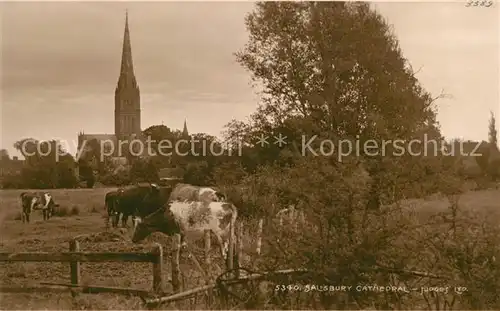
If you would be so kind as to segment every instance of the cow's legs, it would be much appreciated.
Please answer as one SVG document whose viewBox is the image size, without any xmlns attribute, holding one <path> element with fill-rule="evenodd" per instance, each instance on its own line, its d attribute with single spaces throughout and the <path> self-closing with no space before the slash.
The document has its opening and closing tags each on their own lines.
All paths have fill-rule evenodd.
<svg viewBox="0 0 500 311">
<path fill-rule="evenodd" d="M 187 247 L 187 244 L 185 240 L 185 235 L 182 231 L 180 234 L 181 247 L 185 247 L 183 248 Z"/>
<path fill-rule="evenodd" d="M 118 227 L 118 226 L 120 215 L 121 214 L 117 212 L 116 211 L 112 220 L 113 222 L 113 226 L 114 228 Z"/>
<path fill-rule="evenodd" d="M 122 216 L 122 227 L 125 228 L 127 227 L 127 224 L 129 215 L 124 213 Z"/>
<path fill-rule="evenodd" d="M 50 210 L 48 209 L 44 209 L 42 212 L 44 221 L 49 220 L 50 216 Z"/>
<path fill-rule="evenodd" d="M 28 212 L 25 213 L 26 217 L 26 222 L 29 223 L 30 223 L 30 213 Z"/>
<path fill-rule="evenodd" d="M 113 227 L 115 227 L 114 224 L 114 217 L 116 213 L 113 206 L 112 207 L 111 203 L 106 203 L 106 209 L 108 216 L 106 220 L 106 228 L 109 228 L 109 222 L 111 221 Z"/>
<path fill-rule="evenodd" d="M 112 225 L 114 225 L 114 219 L 111 218 L 114 216 L 113 212 L 108 209 L 107 212 L 108 216 L 106 218 L 105 224 L 106 228 L 109 228 L 109 224 L 111 220 Z"/>
</svg>

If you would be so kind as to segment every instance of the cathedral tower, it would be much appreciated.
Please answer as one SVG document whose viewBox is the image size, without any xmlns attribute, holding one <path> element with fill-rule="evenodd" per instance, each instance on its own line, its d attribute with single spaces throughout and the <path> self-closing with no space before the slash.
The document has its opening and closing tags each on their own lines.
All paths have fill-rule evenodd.
<svg viewBox="0 0 500 311">
<path fill-rule="evenodd" d="M 116 89 L 115 90 L 115 134 L 117 139 L 127 139 L 133 134 L 140 135 L 141 131 L 141 119 L 140 96 L 140 91 L 135 76 L 133 67 L 131 47 L 128 20 L 128 11 L 126 14 L 121 64 L 120 73 Z"/>
</svg>

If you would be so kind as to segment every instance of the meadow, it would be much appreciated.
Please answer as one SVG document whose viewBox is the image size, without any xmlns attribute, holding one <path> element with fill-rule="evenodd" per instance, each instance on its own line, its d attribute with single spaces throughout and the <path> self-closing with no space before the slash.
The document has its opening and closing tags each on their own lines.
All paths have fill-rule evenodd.
<svg viewBox="0 0 500 311">
<path fill-rule="evenodd" d="M 59 206 L 56 217 L 44 222 L 40 212 L 33 212 L 31 224 L 23 224 L 19 217 L 21 209 L 19 195 L 24 190 L 2 190 L 0 216 L 2 221 L 0 249 L 4 252 L 26 251 L 33 252 L 42 251 L 55 252 L 68 250 L 68 241 L 79 236 L 81 251 L 127 251 L 150 250 L 154 241 L 164 244 L 166 265 L 165 272 L 167 281 L 170 273 L 168 249 L 170 240 L 161 234 L 154 234 L 140 244 L 133 244 L 130 240 L 132 228 L 110 229 L 105 226 L 104 194 L 112 189 L 104 188 L 96 189 L 65 189 L 50 190 Z M 105 294 L 90 295 L 81 293 L 76 299 L 67 294 L 32 293 L 34 294 L 1 294 L 0 305 L 4 309 L 143 309 L 140 298 Z M 81 265 L 82 284 L 110 286 L 131 287 L 139 289 L 151 289 L 152 283 L 151 265 L 144 263 L 86 263 Z M 69 265 L 65 263 L 0 263 L 0 274 L 5 276 L 3 280 L 3 285 L 16 285 L 41 282 L 69 283 Z M 500 189 L 494 190 L 472 191 L 462 195 L 460 199 L 461 206 L 484 216 L 493 223 L 500 224 Z M 446 209 L 448 205 L 446 198 L 437 196 L 423 200 L 408 200 L 402 203 L 414 212 L 429 215 Z M 186 258 L 181 258 L 181 267 L 185 289 L 203 285 L 201 276 Z M 212 273 L 222 273 L 223 262 L 215 259 Z M 202 245 L 192 247 L 192 253 L 202 261 Z M 171 291 L 171 284 L 166 282 L 166 292 Z M 215 248 L 212 256 L 217 257 Z"/>
</svg>

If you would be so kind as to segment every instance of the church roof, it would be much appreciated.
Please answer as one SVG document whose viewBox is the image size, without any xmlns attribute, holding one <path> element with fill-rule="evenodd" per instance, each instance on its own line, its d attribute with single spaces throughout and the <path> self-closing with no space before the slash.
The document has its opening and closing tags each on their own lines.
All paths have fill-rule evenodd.
<svg viewBox="0 0 500 311">
<path fill-rule="evenodd" d="M 99 141 L 108 140 L 116 141 L 116 136 L 113 134 L 81 134 L 80 137 L 84 140 L 90 140 L 95 139 Z"/>
</svg>

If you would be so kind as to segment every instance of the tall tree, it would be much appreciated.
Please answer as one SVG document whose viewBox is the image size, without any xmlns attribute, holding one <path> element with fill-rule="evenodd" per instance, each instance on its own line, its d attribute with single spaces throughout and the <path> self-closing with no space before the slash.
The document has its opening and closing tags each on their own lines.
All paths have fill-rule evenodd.
<svg viewBox="0 0 500 311">
<path fill-rule="evenodd" d="M 497 133 L 496 124 L 496 120 L 494 115 L 493 112 L 490 112 L 489 129 L 489 134 L 488 132 L 489 138 L 489 142 L 494 146 L 498 147 Z"/>
<path fill-rule="evenodd" d="M 441 138 L 436 118 L 434 103 L 439 96 L 434 98 L 423 89 L 415 77 L 412 68 L 402 54 L 396 38 L 383 18 L 366 3 L 340 2 L 259 2 L 254 11 L 247 16 L 246 25 L 250 34 L 249 41 L 244 49 L 236 54 L 238 62 L 250 72 L 254 81 L 262 85 L 262 103 L 252 118 L 252 128 L 255 138 L 264 133 L 268 135 L 281 133 L 296 142 L 286 146 L 297 154 L 297 144 L 303 135 L 311 136 L 317 134 L 322 138 L 359 140 L 362 147 L 367 140 L 376 140 L 380 146 L 383 140 L 408 140 L 422 137 L 425 133 L 430 138 Z M 387 181 L 395 179 L 386 175 L 398 169 L 402 161 L 415 161 L 410 157 L 394 160 L 389 159 L 391 155 L 364 155 L 367 169 L 374 178 L 372 185 L 375 198 L 382 192 L 394 186 Z M 283 151 L 274 145 L 260 150 L 269 160 L 282 159 Z"/>
</svg>

